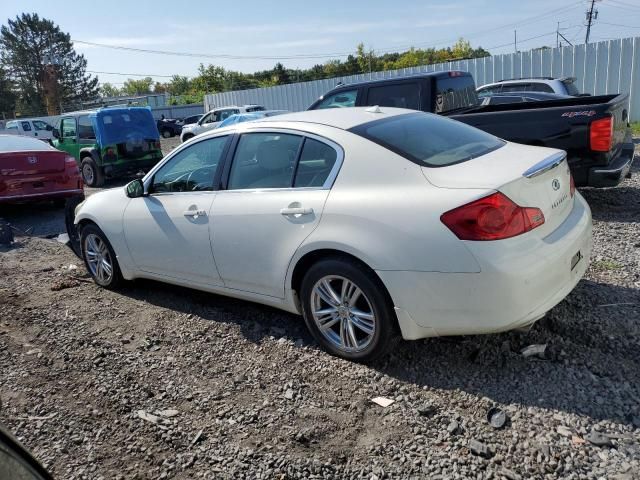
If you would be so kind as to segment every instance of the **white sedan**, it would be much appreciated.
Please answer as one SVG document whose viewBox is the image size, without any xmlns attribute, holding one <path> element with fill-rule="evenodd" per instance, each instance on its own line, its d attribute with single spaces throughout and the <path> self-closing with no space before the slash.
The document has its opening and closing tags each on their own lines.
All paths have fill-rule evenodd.
<svg viewBox="0 0 640 480">
<path fill-rule="evenodd" d="M 332 354 L 364 362 L 385 353 L 399 334 L 406 340 L 445 335 L 492 333 L 529 326 L 569 294 L 586 271 L 591 250 L 591 215 L 588 205 L 574 187 L 563 151 L 508 143 L 472 127 L 439 116 L 402 109 L 375 107 L 311 111 L 273 117 L 209 132 L 177 148 L 144 177 L 125 186 L 92 195 L 75 211 L 84 261 L 96 283 L 113 289 L 124 279 L 148 278 L 258 302 L 302 315 L 319 344 Z"/>
</svg>

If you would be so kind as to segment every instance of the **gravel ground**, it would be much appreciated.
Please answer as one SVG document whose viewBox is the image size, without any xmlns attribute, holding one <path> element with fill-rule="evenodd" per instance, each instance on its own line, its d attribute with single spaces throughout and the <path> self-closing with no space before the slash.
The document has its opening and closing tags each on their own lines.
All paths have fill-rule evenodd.
<svg viewBox="0 0 640 480">
<path fill-rule="evenodd" d="M 19 237 L 16 245 L 0 252 L 0 421 L 12 430 L 58 478 L 152 478 L 368 478 L 517 478 L 640 479 L 640 167 L 636 161 L 634 177 L 615 189 L 582 191 L 592 207 L 594 219 L 594 252 L 590 269 L 575 290 L 527 334 L 511 333 L 477 337 L 444 338 L 400 343 L 391 357 L 367 367 L 328 356 L 316 347 L 298 317 L 258 305 L 148 281 L 135 281 L 117 293 L 100 289 L 88 280 L 83 267 L 66 246 L 42 238 Z M 487 410 L 496 406 L 507 415 L 504 427 L 496 430 L 487 423 Z M 524 357 L 522 349 L 533 344 L 546 344 L 543 356 Z M 388 408 L 377 405 L 370 399 L 381 396 L 395 401 Z"/>
</svg>

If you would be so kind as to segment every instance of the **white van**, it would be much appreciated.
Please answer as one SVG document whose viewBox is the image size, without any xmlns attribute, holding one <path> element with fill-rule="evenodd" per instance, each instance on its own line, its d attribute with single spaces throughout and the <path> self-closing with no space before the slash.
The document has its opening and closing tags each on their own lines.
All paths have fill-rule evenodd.
<svg viewBox="0 0 640 480">
<path fill-rule="evenodd" d="M 13 120 L 6 122 L 5 130 L 2 133 L 30 136 L 46 141 L 50 141 L 53 137 L 52 131 L 53 127 L 47 123 L 41 120 L 24 119 L 26 120 L 19 119 L 21 120 Z"/>
</svg>

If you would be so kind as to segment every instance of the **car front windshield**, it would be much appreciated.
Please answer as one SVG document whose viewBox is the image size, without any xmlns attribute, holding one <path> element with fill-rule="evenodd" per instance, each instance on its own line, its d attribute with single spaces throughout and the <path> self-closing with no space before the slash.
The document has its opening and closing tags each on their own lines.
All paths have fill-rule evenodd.
<svg viewBox="0 0 640 480">
<path fill-rule="evenodd" d="M 411 113 L 373 121 L 354 127 L 350 131 L 368 139 L 422 166 L 435 167 L 449 166 L 476 158 L 502 147 L 506 142 L 471 126 L 435 115 L 424 113 Z"/>
</svg>

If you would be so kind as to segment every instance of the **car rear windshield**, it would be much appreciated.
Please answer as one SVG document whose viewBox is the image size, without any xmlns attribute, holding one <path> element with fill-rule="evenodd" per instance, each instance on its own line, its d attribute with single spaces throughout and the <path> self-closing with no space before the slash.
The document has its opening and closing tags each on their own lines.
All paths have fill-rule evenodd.
<svg viewBox="0 0 640 480">
<path fill-rule="evenodd" d="M 462 123 L 431 114 L 425 113 L 411 113 L 373 121 L 354 127 L 350 131 L 374 142 L 422 166 L 435 167 L 442 167 L 464 162 L 491 152 L 505 145 L 504 141 L 480 130 Z"/>
<path fill-rule="evenodd" d="M 436 80 L 436 90 L 435 113 L 441 113 L 462 108 L 476 106 L 480 104 L 473 78 L 469 75 L 458 75 L 456 76 L 438 77 Z"/>
<path fill-rule="evenodd" d="M 581 94 L 575 85 L 573 79 L 566 79 L 561 82 L 565 85 L 568 95 L 575 96 L 577 96 Z"/>
</svg>

